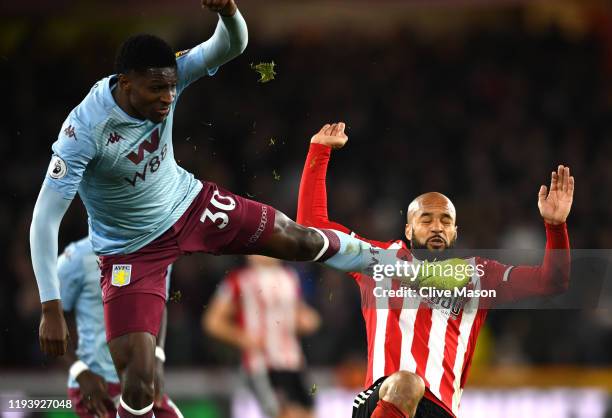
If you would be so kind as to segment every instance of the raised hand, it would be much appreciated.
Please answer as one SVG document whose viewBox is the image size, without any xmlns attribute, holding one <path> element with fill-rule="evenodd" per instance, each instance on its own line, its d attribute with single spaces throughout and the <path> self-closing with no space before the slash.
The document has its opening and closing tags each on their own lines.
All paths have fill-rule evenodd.
<svg viewBox="0 0 612 418">
<path fill-rule="evenodd" d="M 538 206 L 541 215 L 546 223 L 556 225 L 564 223 L 568 216 L 572 205 L 574 189 L 574 177 L 570 175 L 570 168 L 559 164 L 556 172 L 552 172 L 551 176 L 550 191 L 545 185 L 541 185 L 538 196 Z"/>
<path fill-rule="evenodd" d="M 331 124 L 325 124 L 318 133 L 315 134 L 311 139 L 311 143 L 317 143 L 329 146 L 333 149 L 339 149 L 343 147 L 348 140 L 348 136 L 344 133 L 345 127 L 345 123 L 341 122 Z"/>
<path fill-rule="evenodd" d="M 212 11 L 220 14 L 223 16 L 233 16 L 238 8 L 233 0 L 201 0 L 202 8 L 206 8 Z"/>
</svg>

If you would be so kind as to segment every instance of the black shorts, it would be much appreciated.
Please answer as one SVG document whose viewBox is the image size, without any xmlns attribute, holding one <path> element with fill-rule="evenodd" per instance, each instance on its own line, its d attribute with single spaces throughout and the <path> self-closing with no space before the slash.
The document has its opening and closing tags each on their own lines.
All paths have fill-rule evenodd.
<svg viewBox="0 0 612 418">
<path fill-rule="evenodd" d="M 370 418 L 377 405 L 379 398 L 379 391 L 382 384 L 388 376 L 384 376 L 376 381 L 367 389 L 359 393 L 354 400 L 352 418 Z M 444 409 L 428 399 L 422 398 L 417 408 L 415 416 L 410 418 L 453 418 Z"/>
<path fill-rule="evenodd" d="M 256 374 L 249 374 L 248 379 L 249 385 L 264 413 L 270 416 L 274 416 L 278 415 L 281 405 L 296 405 L 308 410 L 312 410 L 314 404 L 313 397 L 310 390 L 305 383 L 305 377 L 301 371 L 269 370 L 267 372 Z"/>
</svg>

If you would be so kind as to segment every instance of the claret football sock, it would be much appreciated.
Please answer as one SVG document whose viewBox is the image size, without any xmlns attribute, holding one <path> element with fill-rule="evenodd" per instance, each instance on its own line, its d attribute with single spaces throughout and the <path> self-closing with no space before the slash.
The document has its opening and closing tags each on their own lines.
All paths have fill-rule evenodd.
<svg viewBox="0 0 612 418">
<path fill-rule="evenodd" d="M 338 230 L 327 229 L 311 228 L 321 234 L 324 240 L 324 244 L 319 253 L 313 261 L 317 261 L 336 269 L 347 272 L 356 272 L 364 270 L 371 262 L 371 253 L 375 248 L 370 244 Z"/>
</svg>

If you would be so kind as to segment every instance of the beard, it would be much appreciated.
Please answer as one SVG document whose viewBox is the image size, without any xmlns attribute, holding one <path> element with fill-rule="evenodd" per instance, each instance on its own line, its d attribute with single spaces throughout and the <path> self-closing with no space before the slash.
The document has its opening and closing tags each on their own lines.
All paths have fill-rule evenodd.
<svg viewBox="0 0 612 418">
<path fill-rule="evenodd" d="M 422 260 L 434 261 L 435 260 L 441 260 L 454 257 L 446 251 L 453 249 L 456 242 L 456 238 L 455 238 L 449 242 L 445 240 L 445 245 L 443 248 L 432 250 L 427 247 L 427 242 L 421 242 L 416 239 L 410 240 L 410 245 L 411 251 L 417 259 Z"/>
<path fill-rule="evenodd" d="M 428 250 L 427 244 L 429 240 L 423 243 L 416 239 L 414 239 L 409 241 L 411 245 L 411 249 Z M 441 237 L 437 236 L 439 238 L 443 239 L 445 243 L 445 247 L 439 250 L 441 251 L 454 248 L 456 242 L 456 238 L 455 238 L 449 242 L 448 242 Z M 434 251 L 436 250 L 431 250 Z"/>
</svg>

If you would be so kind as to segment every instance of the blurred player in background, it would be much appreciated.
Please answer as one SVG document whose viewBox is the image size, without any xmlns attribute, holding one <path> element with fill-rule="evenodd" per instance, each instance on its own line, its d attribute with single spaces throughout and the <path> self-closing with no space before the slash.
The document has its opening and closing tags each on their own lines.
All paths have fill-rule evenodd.
<svg viewBox="0 0 612 418">
<path fill-rule="evenodd" d="M 68 334 L 61 306 L 56 266 L 59 225 L 77 191 L 87 210 L 90 236 L 94 251 L 100 257 L 107 340 L 121 383 L 122 392 L 118 413 L 121 418 L 134 417 L 151 418 L 154 394 L 155 346 L 165 302 L 165 276 L 168 266 L 183 254 L 198 252 L 217 254 L 261 254 L 292 261 L 317 261 L 344 271 L 358 271 L 369 264 L 368 256 L 371 245 L 339 231 L 314 229 L 300 226 L 272 207 L 235 195 L 211 182 L 202 182 L 176 164 L 172 144 L 172 127 L 177 98 L 187 86 L 205 75 L 213 75 L 220 66 L 242 53 L 248 38 L 246 24 L 233 0 L 201 0 L 204 7 L 219 13 L 220 19 L 214 34 L 209 40 L 189 50 L 175 53 L 165 41 L 152 35 L 137 35 L 126 40 L 120 48 L 116 61 L 116 73 L 97 82 L 80 104 L 71 111 L 52 147 L 54 154 L 34 209 L 30 231 L 31 256 L 42 305 L 39 339 L 43 353 L 57 356 L 65 354 Z"/>
<path fill-rule="evenodd" d="M 317 313 L 302 299 L 298 274 L 294 270 L 282 265 L 280 260 L 262 256 L 252 255 L 247 257 L 248 265 L 229 273 L 222 282 L 210 305 L 203 315 L 202 325 L 207 332 L 218 339 L 236 347 L 242 351 L 242 366 L 247 375 L 249 385 L 264 413 L 271 418 L 313 418 L 313 399 L 304 379 L 305 361 L 298 336 L 312 334 L 319 327 L 320 319 Z"/>
<path fill-rule="evenodd" d="M 442 309 L 442 300 L 435 304 L 421 300 L 418 309 L 402 309 L 402 303 L 389 307 L 390 299 L 375 300 L 372 290 L 377 285 L 372 278 L 360 273 L 350 273 L 361 289 L 363 315 L 365 320 L 368 344 L 368 367 L 365 390 L 356 397 L 353 409 L 353 418 L 407 417 L 430 418 L 456 417 L 472 358 L 477 337 L 488 311 L 477 298 L 470 298 L 458 312 Z M 561 165 L 551 175 L 550 190 L 542 184 L 538 196 L 538 206 L 545 225 L 547 243 L 546 252 L 541 266 L 511 266 L 477 257 L 474 262 L 484 266 L 484 273 L 476 286 L 497 290 L 497 302 L 511 301 L 530 296 L 549 295 L 565 291 L 568 285 L 570 262 L 569 240 L 565 222 L 572 206 L 574 183 L 569 168 Z M 342 148 L 348 139 L 344 132 L 344 122 L 325 126 L 313 136 L 303 172 L 299 196 L 297 221 L 303 225 L 338 229 L 350 233 L 349 229 L 328 219 L 326 185 L 326 174 L 331 150 Z M 456 214 L 454 206 L 445 195 L 431 192 L 417 197 L 408 207 L 405 235 L 413 249 L 425 250 L 417 254 L 433 257 L 443 257 L 442 251 L 453 246 L 457 237 Z M 376 247 L 404 249 L 406 259 L 412 259 L 411 252 L 402 240 L 387 242 L 366 240 Z M 397 284 L 386 283 L 389 288 Z"/>
<path fill-rule="evenodd" d="M 70 334 L 75 342 L 78 338 L 76 353 L 69 343 L 67 353 L 63 358 L 69 368 L 68 393 L 76 413 L 81 418 L 103 417 L 114 418 L 121 391 L 120 383 L 106 341 L 102 295 L 100 287 L 100 270 L 90 240 L 86 237 L 67 246 L 63 253 L 58 259 L 58 276 L 60 283 L 61 300 Z M 165 309 L 162 319 L 155 353 L 157 360 L 155 379 L 155 400 L 154 413 L 159 418 L 183 418 L 176 406 L 163 391 L 163 364 L 165 360 L 164 348 L 167 318 Z M 170 268 L 166 277 L 167 288 L 169 290 Z"/>
</svg>

